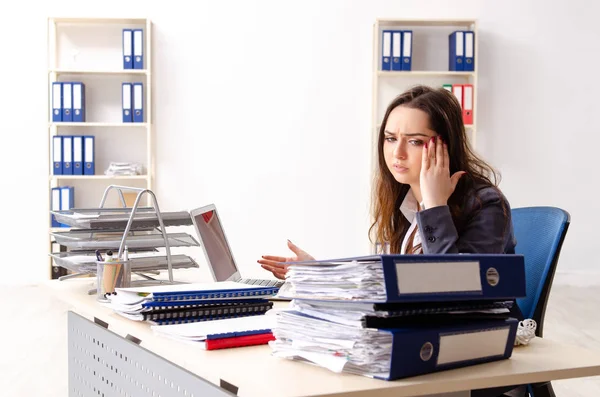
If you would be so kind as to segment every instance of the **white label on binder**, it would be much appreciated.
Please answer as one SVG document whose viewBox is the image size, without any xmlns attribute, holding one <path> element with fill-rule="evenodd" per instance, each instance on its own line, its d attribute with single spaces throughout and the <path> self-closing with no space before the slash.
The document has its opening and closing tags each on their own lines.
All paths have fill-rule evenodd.
<svg viewBox="0 0 600 397">
<path fill-rule="evenodd" d="M 466 110 L 472 110 L 473 108 L 473 88 L 470 86 L 464 86 L 464 102 L 463 102 L 465 111 Z"/>
<path fill-rule="evenodd" d="M 70 197 L 70 192 L 69 188 L 65 187 L 61 187 L 61 210 L 67 210 L 72 209 L 73 205 L 70 201 L 71 195 Z"/>
<path fill-rule="evenodd" d="M 122 98 L 123 100 L 123 109 L 131 109 L 131 85 L 129 84 L 125 84 L 122 86 L 123 92 Z"/>
<path fill-rule="evenodd" d="M 462 108 L 463 104 L 463 86 L 461 85 L 454 85 L 452 89 L 453 89 L 453 92 Z"/>
<path fill-rule="evenodd" d="M 391 46 L 391 33 L 389 32 L 384 32 L 383 35 L 383 55 L 384 57 L 388 57 L 390 56 Z"/>
<path fill-rule="evenodd" d="M 456 56 L 463 56 L 464 52 L 463 43 L 463 32 L 457 32 L 455 36 L 456 44 L 455 49 L 456 47 Z"/>
<path fill-rule="evenodd" d="M 53 109 L 61 109 L 61 86 L 59 83 L 55 83 L 54 85 L 53 83 Z"/>
<path fill-rule="evenodd" d="M 403 56 L 406 57 L 410 57 L 411 55 L 411 42 L 412 42 L 411 38 L 412 34 L 411 32 L 404 32 L 403 35 Z"/>
<path fill-rule="evenodd" d="M 137 56 L 142 56 L 143 52 L 142 32 L 141 30 L 137 30 L 133 32 L 134 36 L 134 55 Z"/>
<path fill-rule="evenodd" d="M 92 137 L 88 137 L 86 138 L 85 139 L 85 162 L 93 162 L 94 160 L 94 140 Z"/>
<path fill-rule="evenodd" d="M 63 99 L 64 109 L 68 109 L 72 108 L 72 100 L 71 83 L 64 83 L 63 86 Z"/>
<path fill-rule="evenodd" d="M 58 162 L 62 161 L 62 137 L 56 135 L 53 139 L 53 160 L 54 162 Z"/>
<path fill-rule="evenodd" d="M 132 31 L 128 30 L 124 30 L 123 33 L 123 55 L 126 56 L 131 56 L 132 48 Z"/>
<path fill-rule="evenodd" d="M 65 163 L 70 162 L 72 162 L 72 138 L 70 137 L 64 137 L 63 143 L 64 153 L 64 157 L 63 159 Z"/>
<path fill-rule="evenodd" d="M 445 293 L 482 291 L 480 271 L 480 266 L 479 262 L 457 261 L 459 262 L 410 262 L 406 263 L 400 262 L 396 263 L 396 267 L 399 295 L 426 293 Z"/>
<path fill-rule="evenodd" d="M 400 57 L 401 55 L 401 33 L 399 32 L 394 32 L 393 35 L 392 45 L 393 45 L 392 53 L 392 57 Z"/>
<path fill-rule="evenodd" d="M 73 103 L 73 108 L 76 109 L 81 109 L 82 107 L 82 88 L 81 84 L 73 84 L 73 99 L 72 97 Z"/>
<path fill-rule="evenodd" d="M 60 205 L 60 193 L 61 193 L 59 188 L 56 188 L 52 189 L 52 210 L 55 211 L 59 211 L 61 210 Z"/>
<path fill-rule="evenodd" d="M 473 57 L 473 45 L 474 47 L 473 38 L 474 38 L 473 33 L 468 32 L 470 33 L 465 33 L 465 57 L 469 57 L 469 58 Z"/>
<path fill-rule="evenodd" d="M 477 359 L 504 355 L 509 334 L 510 329 L 508 326 L 495 329 L 470 331 L 453 334 L 441 334 L 439 351 L 437 359 L 437 366 L 454 363 L 473 360 Z"/>
<path fill-rule="evenodd" d="M 82 154 L 83 156 L 82 149 L 82 137 L 73 137 L 73 148 L 74 146 L 73 155 L 73 161 L 76 162 L 82 162 Z"/>
<path fill-rule="evenodd" d="M 142 85 L 137 84 L 135 85 L 134 86 L 134 109 L 142 109 Z"/>
</svg>

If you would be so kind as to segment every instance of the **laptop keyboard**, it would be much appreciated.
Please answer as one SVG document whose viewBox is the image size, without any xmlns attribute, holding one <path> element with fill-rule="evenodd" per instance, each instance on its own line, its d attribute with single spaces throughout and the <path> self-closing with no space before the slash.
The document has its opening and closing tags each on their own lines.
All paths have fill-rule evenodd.
<svg viewBox="0 0 600 397">
<path fill-rule="evenodd" d="M 277 288 L 281 287 L 284 283 L 284 281 L 280 280 L 257 279 L 241 279 L 239 282 L 246 284 L 261 286 L 273 287 L 277 287 Z"/>
</svg>

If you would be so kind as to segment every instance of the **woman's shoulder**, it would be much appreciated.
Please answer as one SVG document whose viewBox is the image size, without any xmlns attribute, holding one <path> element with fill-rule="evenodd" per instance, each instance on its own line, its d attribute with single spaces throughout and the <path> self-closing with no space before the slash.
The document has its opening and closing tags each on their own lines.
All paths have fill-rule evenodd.
<svg viewBox="0 0 600 397">
<path fill-rule="evenodd" d="M 477 210 L 492 206 L 499 206 L 504 208 L 508 213 L 510 210 L 510 204 L 508 199 L 499 187 L 489 184 L 478 183 L 474 185 L 467 193 L 468 198 L 465 203 L 468 209 Z"/>
</svg>

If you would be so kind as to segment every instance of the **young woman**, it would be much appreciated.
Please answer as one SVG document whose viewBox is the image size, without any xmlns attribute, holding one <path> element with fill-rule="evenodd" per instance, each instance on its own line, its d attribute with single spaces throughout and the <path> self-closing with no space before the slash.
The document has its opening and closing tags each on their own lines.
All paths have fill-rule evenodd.
<svg viewBox="0 0 600 397">
<path fill-rule="evenodd" d="M 375 219 L 370 229 L 371 241 L 385 242 L 390 253 L 411 254 L 477 253 L 513 253 L 516 243 L 513 233 L 509 203 L 497 187 L 498 175 L 491 167 L 475 155 L 469 146 L 463 123 L 461 105 L 452 93 L 442 88 L 436 89 L 424 86 L 416 86 L 400 95 L 391 102 L 386 111 L 379 134 L 378 145 L 378 172 L 376 177 L 373 202 Z M 286 268 L 284 262 L 315 259 L 288 240 L 288 247 L 295 255 L 291 257 L 265 255 L 257 262 L 280 279 L 285 279 Z"/>
</svg>

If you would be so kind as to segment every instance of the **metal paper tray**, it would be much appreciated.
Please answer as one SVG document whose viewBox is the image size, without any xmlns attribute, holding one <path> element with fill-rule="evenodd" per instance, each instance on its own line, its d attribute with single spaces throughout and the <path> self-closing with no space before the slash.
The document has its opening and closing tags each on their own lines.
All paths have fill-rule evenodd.
<svg viewBox="0 0 600 397">
<path fill-rule="evenodd" d="M 56 242 L 72 249 L 119 249 L 124 233 L 115 231 L 109 232 L 100 232 L 85 230 L 75 230 L 77 231 L 57 232 L 52 232 L 51 235 L 55 238 Z M 165 247 L 165 243 L 163 234 L 157 231 L 151 232 L 131 232 L 126 238 L 125 244 L 129 249 Z M 167 233 L 169 247 L 183 247 L 200 246 L 195 238 L 186 233 Z"/>
<path fill-rule="evenodd" d="M 95 255 L 82 255 L 78 253 L 64 252 L 50 253 L 53 258 L 56 265 L 67 269 L 77 273 L 96 273 L 97 268 Z M 139 272 L 157 270 L 167 270 L 168 268 L 166 255 L 162 254 L 158 255 L 149 254 L 142 256 L 130 257 L 131 269 L 132 272 Z M 195 260 L 187 255 L 178 254 L 176 255 L 171 255 L 172 269 L 194 268 L 200 267 Z"/>
<path fill-rule="evenodd" d="M 131 208 L 107 209 L 100 208 L 96 209 L 74 209 L 62 211 L 51 211 L 58 223 L 65 224 L 71 227 L 90 229 L 100 229 L 125 230 L 127 226 L 131 212 Z M 142 210 L 137 209 L 132 222 L 131 230 L 145 229 L 160 226 L 157 214 L 152 211 Z M 178 211 L 174 212 L 161 212 L 161 216 L 165 227 L 170 226 L 185 226 L 192 225 L 192 221 L 189 212 L 185 211 Z"/>
</svg>

